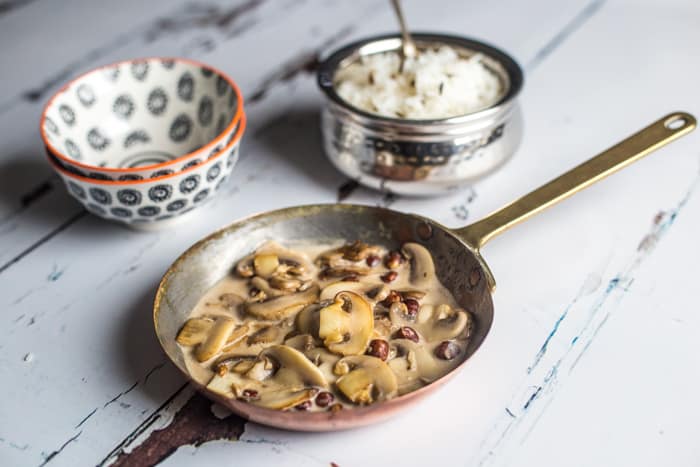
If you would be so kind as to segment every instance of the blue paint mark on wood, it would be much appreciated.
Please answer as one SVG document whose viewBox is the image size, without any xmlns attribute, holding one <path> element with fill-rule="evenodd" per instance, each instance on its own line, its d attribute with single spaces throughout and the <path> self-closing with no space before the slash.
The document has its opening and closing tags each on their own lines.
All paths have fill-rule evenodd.
<svg viewBox="0 0 700 467">
<path fill-rule="evenodd" d="M 539 358 L 530 366 L 525 378 L 507 406 L 512 407 L 522 407 L 518 414 L 509 410 L 497 418 L 470 465 L 486 465 L 495 462 L 499 453 L 506 452 L 509 447 L 510 452 L 525 441 L 549 406 L 557 393 L 556 389 L 561 385 L 558 377 L 560 368 L 565 363 L 569 364 L 565 377 L 569 375 L 594 341 L 634 281 L 633 273 L 640 267 L 676 219 L 681 211 L 700 185 L 700 173 L 674 209 L 656 216 L 651 230 L 644 238 L 637 252 L 622 271 L 610 279 L 607 285 L 596 301 L 589 309 L 580 311 L 588 317 L 580 326 L 574 337 L 569 339 L 570 344 L 561 350 L 549 370 L 544 375 L 541 369 L 534 370 Z M 550 334 L 540 348 L 538 355 L 541 359 L 552 339 L 556 339 L 561 324 L 569 310 L 566 310 L 564 314 L 558 317 Z M 544 398 L 544 404 L 534 403 Z M 572 307 L 576 301 L 576 297 L 569 306 Z"/>
<path fill-rule="evenodd" d="M 48 282 L 56 282 L 63 274 L 65 270 L 66 269 L 59 269 L 57 265 L 54 264 L 52 270 L 47 277 Z"/>
</svg>

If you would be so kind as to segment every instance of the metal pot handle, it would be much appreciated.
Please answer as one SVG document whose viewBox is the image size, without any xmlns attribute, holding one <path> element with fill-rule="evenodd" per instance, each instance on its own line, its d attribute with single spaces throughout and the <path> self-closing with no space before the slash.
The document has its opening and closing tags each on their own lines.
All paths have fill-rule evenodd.
<svg viewBox="0 0 700 467">
<path fill-rule="evenodd" d="M 464 228 L 456 229 L 455 233 L 477 251 L 492 238 L 522 221 L 620 169 L 693 130 L 696 125 L 696 118 L 687 112 L 675 112 L 665 116 L 598 155 L 567 172 L 510 204 L 492 213 L 486 217 Z"/>
</svg>

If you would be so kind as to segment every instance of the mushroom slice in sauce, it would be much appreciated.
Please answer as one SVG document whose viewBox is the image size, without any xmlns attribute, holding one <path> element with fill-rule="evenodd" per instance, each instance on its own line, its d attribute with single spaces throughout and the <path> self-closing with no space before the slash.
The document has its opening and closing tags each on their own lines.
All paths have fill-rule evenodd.
<svg viewBox="0 0 700 467">
<path fill-rule="evenodd" d="M 230 394 L 236 397 L 246 397 L 247 393 L 253 392 L 259 395 L 259 399 L 255 399 L 250 402 L 273 408 L 287 408 L 285 404 L 293 402 L 300 395 L 300 391 L 318 388 L 327 388 L 328 384 L 323 373 L 300 352 L 286 345 L 274 345 L 263 350 L 249 369 L 243 374 L 233 371 L 229 371 L 222 376 L 217 374 L 211 379 L 207 387 L 221 394 Z M 295 405 L 307 399 L 302 400 L 291 405 Z"/>
<path fill-rule="evenodd" d="M 209 318 L 190 318 L 183 326 L 179 332 L 176 339 L 179 344 L 186 346 L 191 346 L 199 344 L 207 338 L 209 332 L 214 324 L 214 320 Z"/>
<path fill-rule="evenodd" d="M 364 352 L 370 340 L 374 326 L 374 317 L 370 304 L 360 296 L 352 292 L 341 292 L 336 295 L 333 303 L 321 309 L 319 313 L 319 337 L 324 340 L 324 345 L 332 352 L 343 355 L 357 355 Z"/>
<path fill-rule="evenodd" d="M 318 368 L 304 356 L 304 354 L 294 348 L 284 345 L 275 345 L 265 349 L 260 353 L 259 358 L 269 358 L 277 365 L 277 369 L 272 377 L 273 381 L 267 383 L 277 384 L 286 387 L 300 387 L 311 386 L 327 388 L 328 384 L 324 376 Z"/>
<path fill-rule="evenodd" d="M 445 303 L 437 306 L 427 305 L 421 306 L 417 317 L 418 327 L 427 340 L 437 342 L 452 339 L 464 333 L 468 334 L 468 328 L 472 323 L 471 315 L 465 311 L 460 309 L 454 309 Z"/>
<path fill-rule="evenodd" d="M 417 288 L 425 288 L 433 281 L 436 275 L 432 256 L 426 248 L 416 243 L 409 242 L 404 244 L 402 248 L 402 253 L 410 259 L 411 265 L 410 280 L 412 285 Z"/>
<path fill-rule="evenodd" d="M 322 289 L 320 295 L 320 300 L 333 300 L 337 294 L 344 291 L 351 292 L 362 296 L 366 299 L 369 300 L 367 293 L 382 284 L 374 283 L 347 281 L 342 280 L 330 284 Z"/>
<path fill-rule="evenodd" d="M 212 358 L 222 350 L 228 339 L 235 327 L 235 323 L 232 319 L 220 317 L 215 320 L 206 338 L 195 350 L 195 357 L 200 362 L 204 362 Z"/>
<path fill-rule="evenodd" d="M 268 277 L 278 270 L 281 265 L 291 266 L 295 267 L 297 272 L 302 273 L 309 273 L 313 268 L 311 262 L 303 255 L 286 248 L 275 242 L 269 241 L 259 247 L 254 253 L 247 256 L 240 260 L 236 265 L 235 269 L 239 276 L 246 278 L 251 277 L 256 274 L 262 277 Z"/>
<path fill-rule="evenodd" d="M 336 383 L 337 388 L 353 403 L 364 405 L 394 397 L 398 389 L 396 377 L 389 366 L 379 358 L 362 355 L 343 357 L 336 364 L 334 370 L 337 374 L 341 374 Z"/>
<path fill-rule="evenodd" d="M 308 388 L 300 390 L 290 390 L 285 388 L 274 391 L 266 391 L 261 393 L 259 399 L 253 401 L 253 403 L 259 406 L 271 409 L 282 410 L 286 410 L 294 407 L 313 398 L 319 391 L 315 388 Z"/>
<path fill-rule="evenodd" d="M 261 277 L 266 278 L 270 277 L 276 271 L 280 264 L 279 259 L 277 255 L 272 253 L 265 253 L 256 255 L 253 259 L 253 263 L 255 274 Z"/>
<path fill-rule="evenodd" d="M 448 361 L 438 359 L 434 357 L 431 347 L 414 342 L 408 339 L 394 339 L 393 343 L 400 348 L 403 356 L 397 358 L 404 358 L 408 367 L 412 370 L 414 366 L 423 382 L 431 382 L 439 378 L 449 372 L 455 365 Z"/>
<path fill-rule="evenodd" d="M 246 311 L 251 315 L 260 319 L 267 320 L 280 320 L 291 316 L 297 313 L 305 306 L 313 302 L 318 298 L 319 288 L 315 285 L 304 291 L 289 295 L 279 296 L 263 302 L 247 304 Z"/>
</svg>

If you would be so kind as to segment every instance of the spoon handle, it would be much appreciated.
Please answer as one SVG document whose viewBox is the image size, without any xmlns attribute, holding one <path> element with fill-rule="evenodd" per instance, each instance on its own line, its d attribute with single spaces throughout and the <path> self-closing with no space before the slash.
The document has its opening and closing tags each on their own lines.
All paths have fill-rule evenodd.
<svg viewBox="0 0 700 467">
<path fill-rule="evenodd" d="M 399 69 L 403 69 L 403 62 L 406 58 L 413 57 L 416 52 L 416 48 L 408 29 L 399 0 L 391 0 L 393 8 L 398 20 L 402 36 L 401 59 L 402 63 Z"/>
<path fill-rule="evenodd" d="M 492 238 L 520 222 L 566 198 L 678 138 L 692 131 L 696 125 L 696 118 L 685 112 L 674 112 L 662 118 L 603 152 L 517 200 L 469 226 L 456 230 L 455 233 L 477 250 Z"/>
</svg>

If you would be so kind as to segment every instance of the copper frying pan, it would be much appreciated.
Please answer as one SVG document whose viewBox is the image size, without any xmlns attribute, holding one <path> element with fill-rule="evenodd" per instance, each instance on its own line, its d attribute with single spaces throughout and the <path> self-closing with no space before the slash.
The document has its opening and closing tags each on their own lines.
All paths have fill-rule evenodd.
<svg viewBox="0 0 700 467">
<path fill-rule="evenodd" d="M 546 208 L 693 130 L 697 122 L 691 114 L 676 112 L 664 117 L 595 157 L 472 225 L 457 229 L 449 229 L 427 218 L 376 207 L 336 204 L 293 207 L 257 215 L 237 222 L 214 233 L 195 244 L 179 257 L 165 274 L 158 288 L 154 305 L 154 320 L 157 336 L 165 352 L 177 367 L 204 393 L 246 419 L 280 428 L 305 431 L 330 431 L 367 425 L 385 419 L 425 397 L 447 381 L 468 362 L 487 336 L 493 320 L 492 293 L 496 283 L 480 252 L 481 247 L 494 236 Z M 205 389 L 206 381 L 198 381 L 187 372 L 183 356 L 175 341 L 176 335 L 192 308 L 205 291 L 227 274 L 234 263 L 266 240 L 273 239 L 291 244 L 312 238 L 322 243 L 344 239 L 356 239 L 395 248 L 407 241 L 420 242 L 433 253 L 438 278 L 451 290 L 462 307 L 472 311 L 476 318 L 475 332 L 463 355 L 464 360 L 455 370 L 438 380 L 420 389 L 385 402 L 338 412 L 321 412 L 275 411 L 232 399 L 225 399 Z"/>
</svg>

